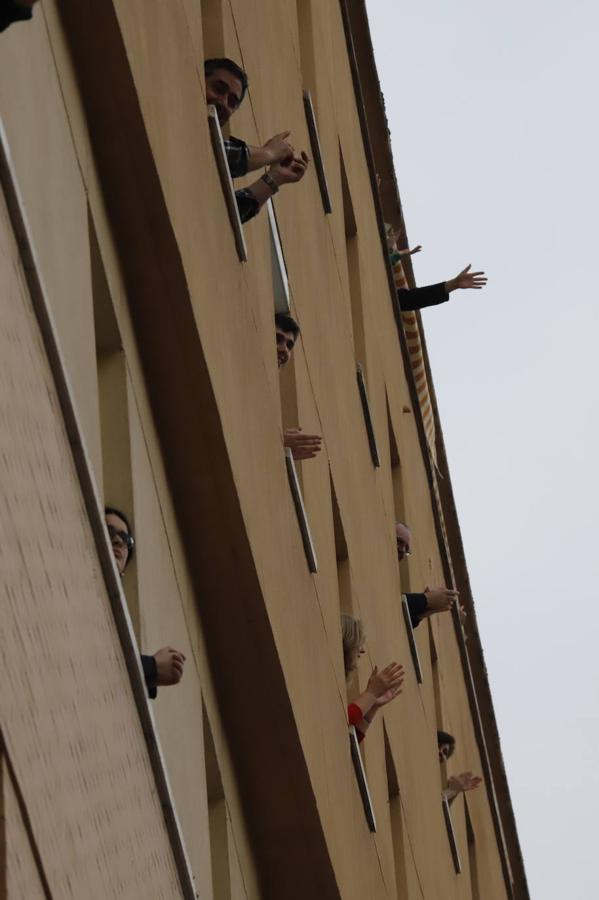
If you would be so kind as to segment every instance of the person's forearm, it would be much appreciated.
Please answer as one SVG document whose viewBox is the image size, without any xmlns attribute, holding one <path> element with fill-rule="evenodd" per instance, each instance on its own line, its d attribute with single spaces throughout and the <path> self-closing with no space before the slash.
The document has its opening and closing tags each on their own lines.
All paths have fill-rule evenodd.
<svg viewBox="0 0 599 900">
<path fill-rule="evenodd" d="M 253 171 L 270 165 L 273 163 L 271 150 L 266 147 L 248 146 L 249 153 L 248 158 L 247 171 Z"/>
<path fill-rule="evenodd" d="M 246 188 L 255 199 L 258 204 L 258 207 L 261 208 L 267 200 L 271 198 L 277 191 L 271 186 L 262 177 Z M 275 176 L 269 175 L 268 177 L 273 181 L 277 189 L 280 186 Z"/>
<path fill-rule="evenodd" d="M 370 714 L 373 709 L 376 699 L 369 691 L 365 691 L 357 698 L 352 702 L 358 707 L 362 713 L 363 718 L 368 714 L 370 719 Z"/>
<path fill-rule="evenodd" d="M 448 294 L 458 289 L 457 279 L 453 278 L 445 282 L 445 289 Z"/>
</svg>

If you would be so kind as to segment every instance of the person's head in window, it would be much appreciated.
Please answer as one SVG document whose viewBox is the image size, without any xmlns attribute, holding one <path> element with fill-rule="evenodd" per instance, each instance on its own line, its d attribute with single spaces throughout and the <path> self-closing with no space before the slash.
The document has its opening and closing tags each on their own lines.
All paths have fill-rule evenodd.
<svg viewBox="0 0 599 900">
<path fill-rule="evenodd" d="M 345 675 L 347 679 L 356 668 L 359 658 L 365 651 L 364 647 L 365 641 L 365 634 L 361 621 L 345 614 L 341 616 L 342 639 Z"/>
<path fill-rule="evenodd" d="M 437 737 L 439 761 L 442 763 L 447 761 L 452 755 L 455 749 L 455 740 L 454 736 L 442 730 L 437 730 Z"/>
<path fill-rule="evenodd" d="M 14 22 L 24 21 L 32 19 L 33 7 L 38 0 L 1 0 L 0 5 L 0 32 L 5 30 Z"/>
<path fill-rule="evenodd" d="M 133 557 L 135 544 L 130 525 L 128 520 L 123 512 L 113 507 L 105 507 L 105 519 L 112 548 L 119 574 L 122 576 L 127 566 Z"/>
<path fill-rule="evenodd" d="M 396 536 L 398 560 L 401 561 L 409 556 L 411 552 L 411 532 L 408 526 L 402 522 L 396 522 Z"/>
<path fill-rule="evenodd" d="M 279 313 L 275 315 L 275 325 L 278 367 L 282 368 L 289 360 L 300 332 L 299 326 L 292 316 L 285 313 Z"/>
<path fill-rule="evenodd" d="M 227 58 L 212 58 L 205 61 L 204 65 L 207 103 L 216 106 L 219 121 L 221 126 L 225 124 L 231 116 L 239 107 L 244 98 L 248 85 L 248 78 L 243 69 L 233 61 Z"/>
</svg>

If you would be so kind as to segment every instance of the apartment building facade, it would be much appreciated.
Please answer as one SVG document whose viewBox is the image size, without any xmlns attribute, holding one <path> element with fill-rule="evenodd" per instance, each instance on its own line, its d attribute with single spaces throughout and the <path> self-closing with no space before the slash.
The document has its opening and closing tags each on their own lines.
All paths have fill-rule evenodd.
<svg viewBox="0 0 599 900">
<path fill-rule="evenodd" d="M 360 0 L 42 0 L 31 20 L 0 35 L 0 282 L 2 291 L 0 517 L 5 637 L 2 703 L 3 895 L 9 898 L 283 898 L 524 900 L 528 895 L 447 469 L 421 321 L 399 309 L 385 242 L 385 222 L 405 233 L 364 5 Z M 231 131 L 256 146 L 285 128 L 312 159 L 304 180 L 283 190 L 243 228 L 232 211 L 215 128 L 207 114 L 202 60 L 223 55 L 242 64 L 250 78 L 249 93 L 231 123 Z M 373 724 L 355 759 L 348 738 L 347 704 L 374 667 L 394 659 L 405 665 L 404 691 Z M 435 616 L 411 632 L 403 613 L 401 594 L 437 582 L 457 586 L 468 614 Z M 185 678 L 148 702 L 138 659 L 166 644 L 186 653 Z M 137 549 L 121 583 L 104 528 L 104 504 L 124 509 L 131 517 Z M 344 680 L 340 613 L 363 621 L 367 650 L 352 681 Z M 302 329 L 291 363 L 278 371 L 273 326 L 274 310 L 289 309 Z M 283 451 L 282 430 L 296 426 L 324 437 L 317 458 L 294 464 Z M 484 785 L 446 807 L 440 801 L 445 776 L 463 768 L 481 773 Z M 398 567 L 394 531 L 397 519 L 411 523 L 414 554 Z M 439 727 L 456 735 L 456 757 L 440 768 L 435 742 Z"/>
</svg>

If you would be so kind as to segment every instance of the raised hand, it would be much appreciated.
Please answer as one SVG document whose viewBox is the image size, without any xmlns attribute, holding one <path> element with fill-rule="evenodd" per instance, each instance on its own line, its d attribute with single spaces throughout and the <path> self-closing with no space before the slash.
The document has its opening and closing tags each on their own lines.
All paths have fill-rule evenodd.
<svg viewBox="0 0 599 900">
<path fill-rule="evenodd" d="M 445 587 L 439 587 L 431 589 L 427 587 L 424 591 L 427 601 L 428 607 L 426 611 L 428 615 L 449 611 L 457 601 L 459 596 L 457 591 L 448 589 Z"/>
<path fill-rule="evenodd" d="M 271 165 L 280 162 L 293 160 L 294 156 L 294 148 L 287 140 L 291 131 L 285 131 L 271 137 L 261 148 L 263 152 L 266 163 Z"/>
<path fill-rule="evenodd" d="M 300 460 L 314 458 L 321 449 L 322 445 L 322 440 L 321 436 L 314 434 L 304 434 L 301 428 L 291 428 L 284 431 L 284 446 L 291 449 L 294 460 Z"/>
<path fill-rule="evenodd" d="M 413 248 L 404 248 L 397 251 L 401 257 L 410 256 L 415 254 L 421 252 L 422 248 L 422 245 L 418 245 Z"/>
<path fill-rule="evenodd" d="M 379 673 L 377 665 L 375 666 L 368 681 L 367 690 L 374 698 L 377 706 L 383 705 L 388 702 L 399 693 L 404 677 L 404 669 L 402 665 L 392 662 Z M 388 695 L 388 699 L 381 703 L 381 699 Z"/>
<path fill-rule="evenodd" d="M 456 277 L 446 282 L 446 288 L 448 292 L 458 289 L 475 289 L 479 290 L 487 284 L 488 279 L 483 271 L 471 272 L 471 263 L 466 268 L 461 271 Z"/>
<path fill-rule="evenodd" d="M 482 778 L 478 776 L 474 776 L 472 772 L 467 771 L 458 775 L 449 777 L 447 783 L 447 787 L 454 795 L 475 789 L 481 784 Z"/>
<path fill-rule="evenodd" d="M 293 156 L 289 159 L 277 163 L 270 167 L 269 173 L 277 185 L 298 182 L 303 178 L 310 160 L 303 150 L 299 156 Z"/>
<path fill-rule="evenodd" d="M 177 684 L 181 679 L 183 675 L 183 669 L 185 661 L 185 654 L 170 647 L 163 647 L 154 654 L 154 658 L 156 663 L 157 675 L 156 682 L 157 686 L 167 686 Z"/>
</svg>

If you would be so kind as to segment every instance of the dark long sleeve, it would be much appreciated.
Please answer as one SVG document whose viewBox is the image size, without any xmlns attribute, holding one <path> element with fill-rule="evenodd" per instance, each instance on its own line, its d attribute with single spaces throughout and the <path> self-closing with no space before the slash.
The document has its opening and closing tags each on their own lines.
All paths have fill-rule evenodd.
<svg viewBox="0 0 599 900">
<path fill-rule="evenodd" d="M 0 0 L 0 32 L 5 30 L 11 24 L 17 21 L 23 21 L 31 19 L 33 12 L 32 8 L 22 6 L 14 0 Z"/>
<path fill-rule="evenodd" d="M 155 699 L 157 695 L 157 689 L 156 685 L 157 679 L 157 665 L 154 657 L 150 655 L 141 654 L 141 661 L 149 699 Z"/>
<path fill-rule="evenodd" d="M 247 222 L 257 214 L 259 210 L 259 206 L 258 202 L 251 192 L 247 189 L 240 189 L 235 192 L 235 194 L 239 215 L 242 223 Z"/>
<path fill-rule="evenodd" d="M 427 599 L 425 593 L 409 593 L 404 596 L 406 596 L 412 627 L 416 629 L 428 607 Z"/>
<path fill-rule="evenodd" d="M 230 173 L 232 178 L 240 177 L 247 174 L 250 153 L 249 146 L 242 140 L 231 136 L 223 140 L 226 155 Z"/>
<path fill-rule="evenodd" d="M 413 311 L 440 304 L 449 300 L 449 295 L 446 290 L 445 285 L 445 281 L 441 283 L 408 289 L 403 288 L 397 290 L 397 294 L 400 306 L 402 311 Z"/>
<path fill-rule="evenodd" d="M 247 174 L 250 152 L 247 143 L 232 136 L 223 140 L 231 177 L 236 178 Z M 241 222 L 245 223 L 255 216 L 259 210 L 258 202 L 249 189 L 245 188 L 235 191 L 235 195 Z"/>
</svg>

